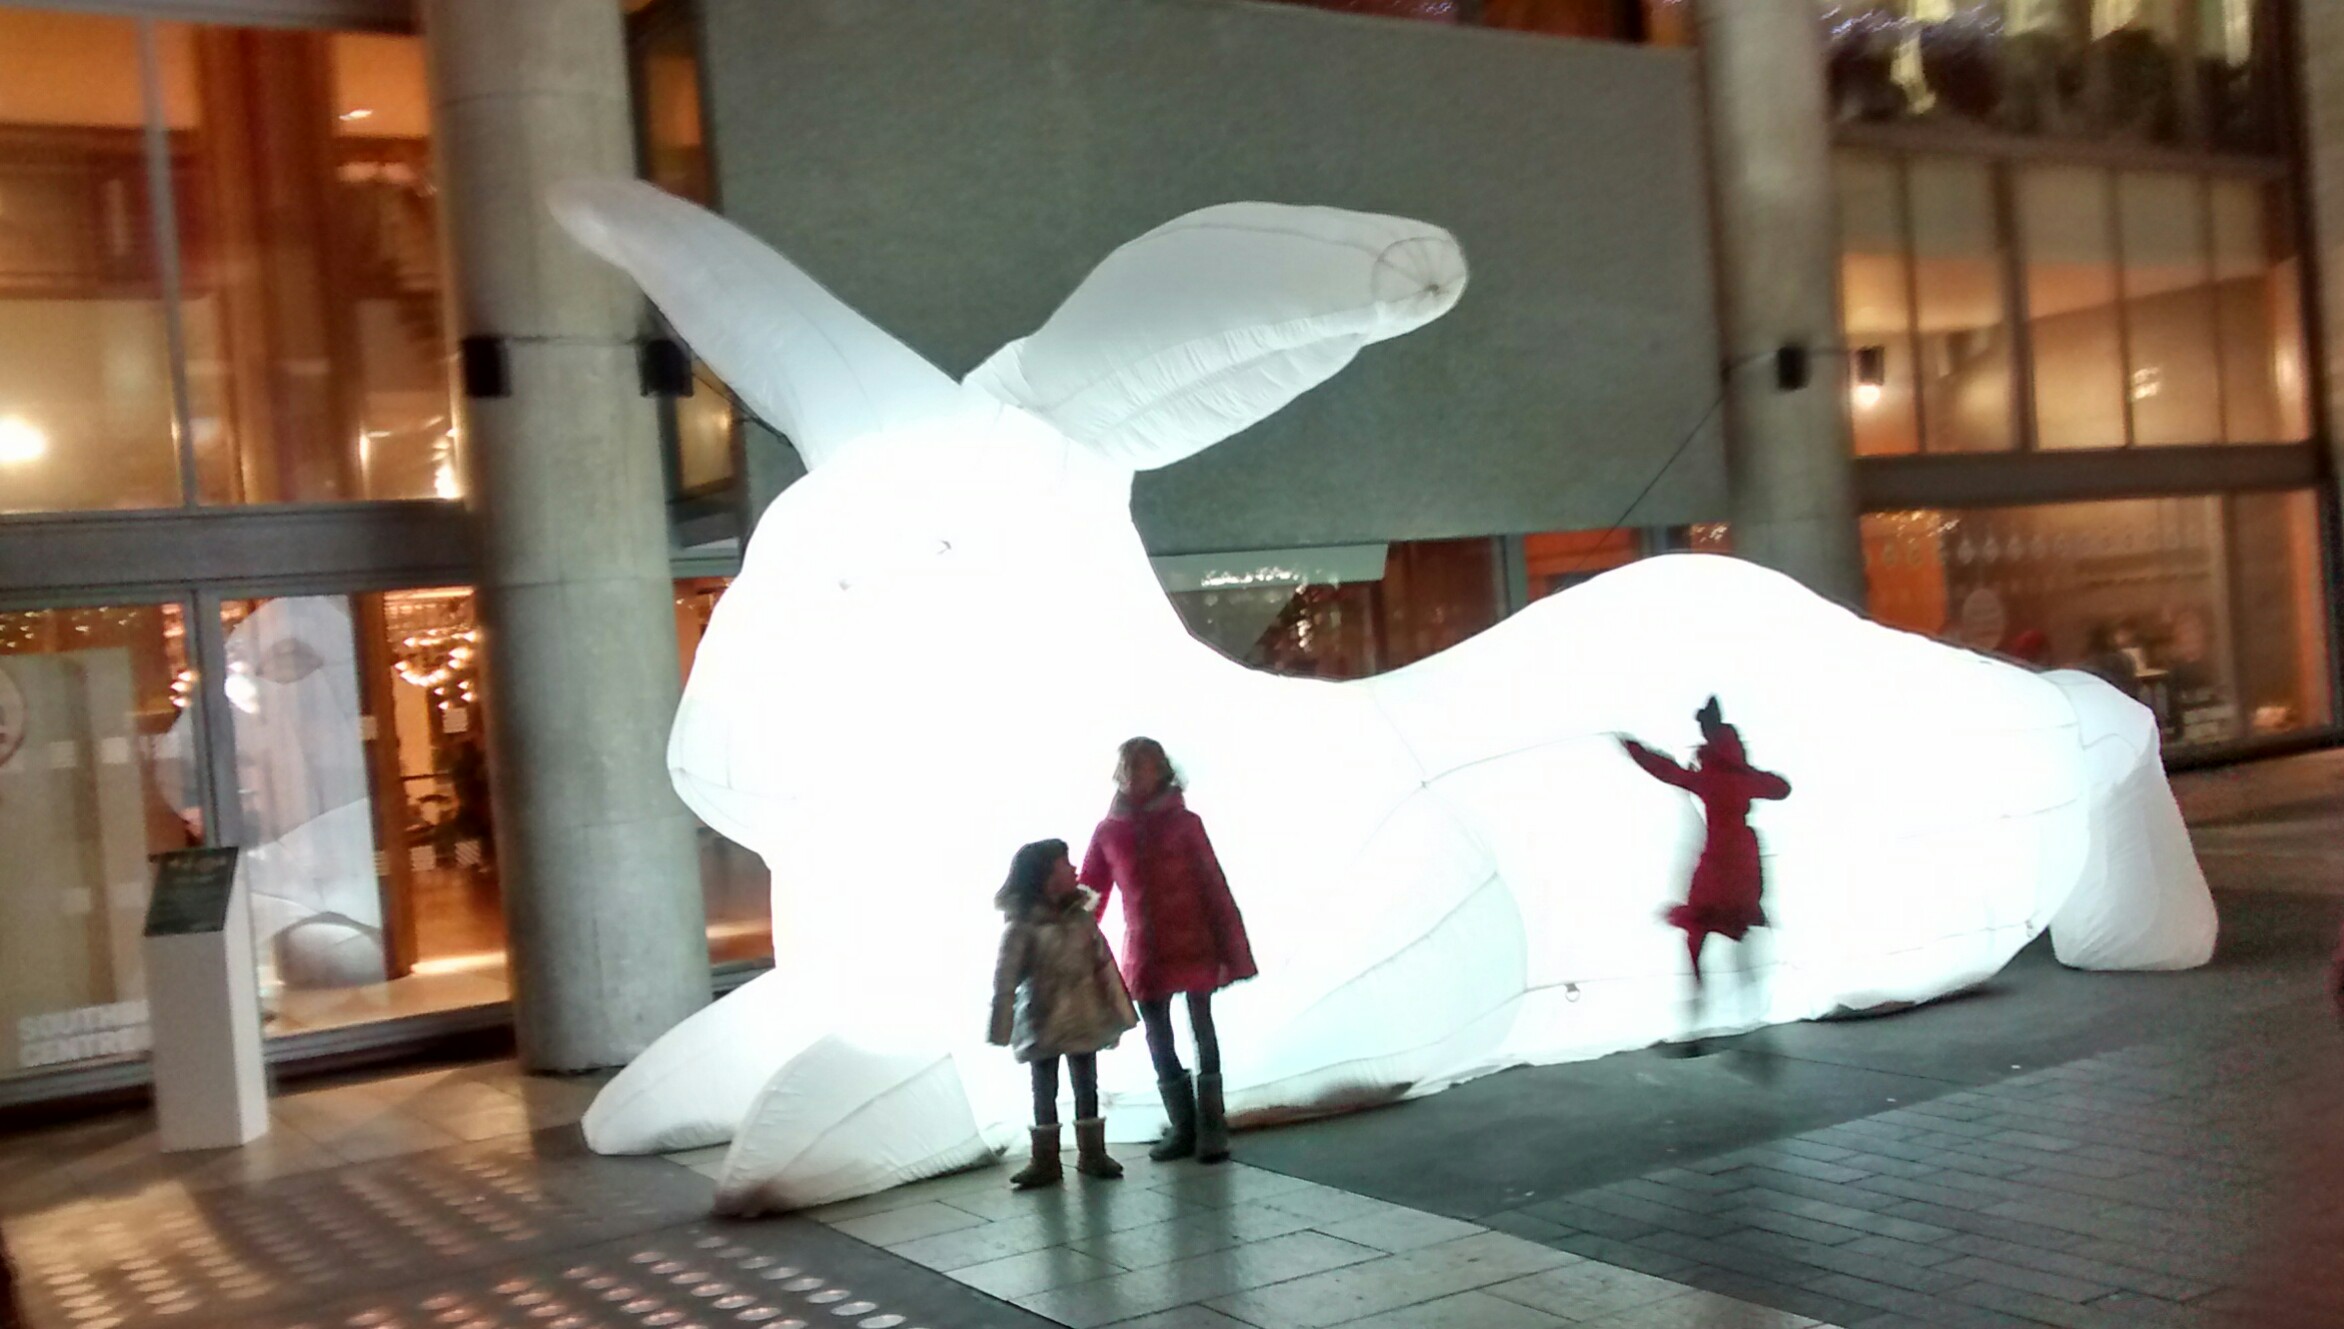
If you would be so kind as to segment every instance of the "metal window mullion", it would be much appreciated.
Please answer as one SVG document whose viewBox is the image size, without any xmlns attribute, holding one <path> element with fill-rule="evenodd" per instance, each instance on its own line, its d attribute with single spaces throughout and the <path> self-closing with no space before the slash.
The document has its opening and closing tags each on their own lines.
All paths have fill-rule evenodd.
<svg viewBox="0 0 2344 1329">
<path fill-rule="evenodd" d="M 2106 168 L 2104 175 L 2106 237 L 2110 243 L 2116 287 L 2115 302 L 2120 369 L 2119 386 L 2124 425 L 2123 449 L 2131 449 L 2138 443 L 2133 386 L 2134 369 L 2131 336 L 2129 273 L 2124 233 L 2121 186 L 2122 170 Z"/>
<path fill-rule="evenodd" d="M 162 85 L 154 19 L 139 19 L 137 25 L 140 72 L 145 119 L 144 133 L 150 220 L 161 288 L 182 506 L 193 507 L 202 502 L 196 461 L 191 391 L 183 313 L 184 278 L 171 159 L 169 130 L 164 114 Z"/>
<path fill-rule="evenodd" d="M 189 599 L 193 613 L 187 628 L 199 680 L 189 704 L 198 711 L 197 730 L 203 755 L 199 775 L 206 844 L 214 847 L 243 846 L 246 841 L 232 707 L 224 694 L 228 673 L 222 610 L 223 597 L 216 591 L 195 589 Z"/>
<path fill-rule="evenodd" d="M 1912 157 L 1906 153 L 1886 154 L 1892 174 L 1899 240 L 1907 300 L 1907 353 L 1913 380 L 1910 407 L 1915 433 L 1916 453 L 1932 452 L 1927 410 L 1927 370 L 1921 324 L 1918 233 L 1911 183 Z"/>
<path fill-rule="evenodd" d="M 2228 352 L 2222 288 L 2218 260 L 2219 239 L 2214 201 L 2214 180 L 2202 174 L 2195 177 L 2203 226 L 2202 243 L 2203 271 L 2210 304 L 2209 314 L 2213 339 L 2217 417 L 2214 441 L 2224 443 L 2239 442 L 2231 434 L 2228 370 Z"/>
<path fill-rule="evenodd" d="M 1501 617 L 1510 617 L 1526 608 L 1531 601 L 1525 537 L 1521 535 L 1498 536 L 1498 588 Z"/>
<path fill-rule="evenodd" d="M 1989 165 L 1989 182 L 1995 214 L 2003 276 L 2007 347 L 2012 383 L 2010 410 L 2012 417 L 2011 452 L 2040 452 L 2031 310 L 2027 273 L 2029 240 L 2020 219 L 2021 167 L 1998 163 Z"/>
</svg>

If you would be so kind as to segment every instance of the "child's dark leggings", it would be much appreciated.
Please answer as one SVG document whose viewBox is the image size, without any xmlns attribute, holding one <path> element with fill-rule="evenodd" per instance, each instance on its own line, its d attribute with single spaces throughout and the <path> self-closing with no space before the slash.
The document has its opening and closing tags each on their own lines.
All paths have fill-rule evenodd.
<svg viewBox="0 0 2344 1329">
<path fill-rule="evenodd" d="M 1144 1026 L 1146 1040 L 1159 1080 L 1185 1075 L 1176 1047 L 1170 1016 L 1170 999 L 1166 998 L 1138 1003 Z M 1220 1072 L 1220 1058 L 1211 1009 L 1211 993 L 1185 993 L 1192 1033 L 1197 1048 L 1198 1074 L 1217 1076 Z"/>
<path fill-rule="evenodd" d="M 1058 1057 L 1037 1058 L 1031 1064 L 1036 1125 L 1043 1126 L 1059 1125 L 1058 1104 Z M 1099 1115 L 1095 1054 L 1085 1053 L 1065 1056 L 1073 1089 L 1077 1119 L 1095 1118 Z"/>
</svg>

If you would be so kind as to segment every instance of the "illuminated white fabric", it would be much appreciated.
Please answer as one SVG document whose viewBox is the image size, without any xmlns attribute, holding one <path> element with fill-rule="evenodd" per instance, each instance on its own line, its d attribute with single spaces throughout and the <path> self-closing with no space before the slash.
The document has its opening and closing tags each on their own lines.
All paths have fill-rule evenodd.
<svg viewBox="0 0 2344 1329">
<path fill-rule="evenodd" d="M 1683 752 L 1695 742 L 1693 710 L 1717 692 L 1760 763 L 1794 781 L 1791 800 L 1761 806 L 1774 928 L 1759 935 L 1769 1022 L 1938 996 L 1989 977 L 2056 916 L 2087 937 L 2081 962 L 2115 968 L 2198 964 L 2213 941 L 2205 887 L 2185 837 L 2127 838 L 2177 824 L 2143 711 L 2091 679 L 2044 677 L 1867 623 L 1772 573 L 1728 559 L 1688 556 L 1642 562 L 1545 601 L 1438 657 L 1367 682 L 1334 684 L 1253 674 L 1190 639 L 1159 589 L 1127 512 L 1132 466 L 1183 456 L 1271 412 L 1372 341 L 1438 316 L 1465 283 L 1453 241 L 1417 223 L 1249 203 L 1208 210 L 1118 252 L 1049 325 L 982 369 L 948 410 L 827 444 L 814 471 L 773 503 L 701 645 L 670 745 L 677 788 L 706 821 L 767 859 L 777 891 L 776 970 L 680 1025 L 611 1082 L 585 1119 L 590 1142 L 611 1153 L 733 1142 L 719 1203 L 741 1211 L 828 1201 L 969 1162 L 1017 1138 L 1029 1112 L 1021 1067 L 981 1043 L 997 919 L 988 900 L 1018 843 L 1083 836 L 1106 807 L 1114 745 L 1135 733 L 1161 738 L 1182 767 L 1244 911 L 1262 973 L 1217 1004 L 1231 1110 L 1303 1109 L 1427 1091 L 1508 1065 L 1592 1056 L 1678 1035 L 1685 956 L 1661 909 L 1683 892 L 1701 830 L 1691 802 L 1632 767 L 1612 736 L 1624 730 Z M 719 291 L 690 278 L 717 223 L 639 185 L 568 191 L 562 210 L 655 291 Z M 665 306 L 686 338 L 746 347 L 743 326 L 795 326 L 765 304 L 811 286 L 794 275 Z M 1111 1135 L 1134 1140 L 1161 1124 L 1147 1057 L 1135 1047 L 1101 1059 Z M 1360 235 L 1403 237 L 1409 279 Z M 1077 389 L 1123 381 L 1128 411 Z M 778 357 L 756 369 L 776 382 L 798 372 Z"/>
<path fill-rule="evenodd" d="M 372 807 L 360 715 L 352 619 L 342 597 L 301 596 L 266 600 L 227 634 L 224 694 L 229 704 L 239 766 L 242 872 L 249 895 L 264 991 L 283 985 L 298 988 L 357 986 L 381 982 L 387 975 Z M 192 710 L 181 715 L 161 741 L 160 756 L 186 758 L 194 751 Z M 195 812 L 192 782 L 177 777 L 168 793 L 184 816 Z M 162 768 L 178 773 L 191 769 L 184 759 Z"/>
</svg>

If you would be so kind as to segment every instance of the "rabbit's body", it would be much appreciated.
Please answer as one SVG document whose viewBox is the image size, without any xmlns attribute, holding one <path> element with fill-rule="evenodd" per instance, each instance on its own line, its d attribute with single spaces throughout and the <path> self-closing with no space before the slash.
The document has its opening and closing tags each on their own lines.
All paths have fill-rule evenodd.
<svg viewBox="0 0 2344 1329">
<path fill-rule="evenodd" d="M 701 644 L 670 748 L 679 793 L 708 823 L 764 856 L 774 876 L 776 969 L 671 1032 L 611 1084 L 587 1117 L 589 1140 L 607 1152 L 671 1149 L 735 1138 L 721 1197 L 733 1209 L 813 1203 L 968 1163 L 1011 1137 L 1025 1090 L 965 1014 L 990 980 L 990 875 L 1019 843 L 1095 822 L 1117 743 L 1144 732 L 1175 754 L 1244 910 L 1262 975 L 1219 999 L 1231 1111 L 1307 1110 L 1430 1089 L 1509 1064 L 1595 1055 L 1674 1035 L 1684 953 L 1660 914 L 1680 893 L 1701 829 L 1690 804 L 1629 766 L 1612 734 L 1689 738 L 1693 706 L 1720 692 L 1762 764 L 1791 778 L 1797 796 L 1757 815 L 1768 858 L 1767 1005 L 1744 1024 L 1931 997 L 1985 980 L 2056 917 L 2063 959 L 2100 968 L 2202 963 L 2212 939 L 2211 905 L 2161 773 L 2146 711 L 2091 679 L 2041 676 L 1865 623 L 1775 574 L 1727 559 L 1679 556 L 1638 564 L 1541 603 L 1448 652 L 1380 678 L 1341 684 L 1264 676 L 1189 637 L 1157 584 L 1128 512 L 1132 465 L 1185 455 L 1332 374 L 1359 346 L 1435 317 L 1463 284 L 1452 241 L 1413 222 L 1250 204 L 1196 214 L 1118 252 L 1044 329 L 953 387 L 736 230 L 648 191 L 597 187 L 564 203 L 572 228 L 635 274 L 715 366 L 792 432 L 813 470 L 771 506 Z M 1133 1139 L 1158 1125 L 1148 1064 L 1136 1055 L 1101 1066 L 1112 1128 Z M 1193 271 L 1161 293 L 1163 327 L 1118 328 L 1110 300 L 1139 301 L 1167 252 Z M 768 364 L 771 343 L 818 360 L 849 346 L 864 378 L 798 381 Z M 1247 246 L 1222 274 L 1187 261 L 1210 243 Z"/>
</svg>

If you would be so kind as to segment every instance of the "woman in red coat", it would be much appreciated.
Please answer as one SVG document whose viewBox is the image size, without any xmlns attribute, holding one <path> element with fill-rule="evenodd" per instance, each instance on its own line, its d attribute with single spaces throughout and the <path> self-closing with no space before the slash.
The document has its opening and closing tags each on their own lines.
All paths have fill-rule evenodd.
<svg viewBox="0 0 2344 1329">
<path fill-rule="evenodd" d="M 1689 769 L 1627 737 L 1621 740 L 1629 756 L 1651 776 L 1692 793 L 1702 804 L 1707 833 L 1685 902 L 1668 910 L 1667 921 L 1684 931 L 1692 968 L 1694 1013 L 1698 1016 L 1703 987 L 1701 959 L 1706 940 L 1712 933 L 1739 942 L 1751 928 L 1765 926 L 1762 867 L 1758 841 L 1747 820 L 1753 801 L 1786 799 L 1792 790 L 1785 778 L 1750 766 L 1738 732 L 1723 721 L 1719 704 L 1714 697 L 1698 714 L 1704 741 Z"/>
<path fill-rule="evenodd" d="M 1171 1127 L 1150 1151 L 1157 1162 L 1192 1155 L 1209 1164 L 1229 1157 L 1217 1038 L 1211 1011 L 1211 993 L 1257 974 L 1245 928 L 1200 818 L 1185 808 L 1180 779 L 1158 742 L 1136 737 L 1121 745 L 1116 776 L 1119 791 L 1107 817 L 1094 832 L 1079 880 L 1098 893 L 1100 914 L 1114 889 L 1124 891 L 1125 943 L 1120 957 L 1124 980 L 1139 1010 Z M 1185 995 L 1199 1065 L 1194 1083 L 1178 1057 L 1170 1017 L 1171 997 Z"/>
</svg>

